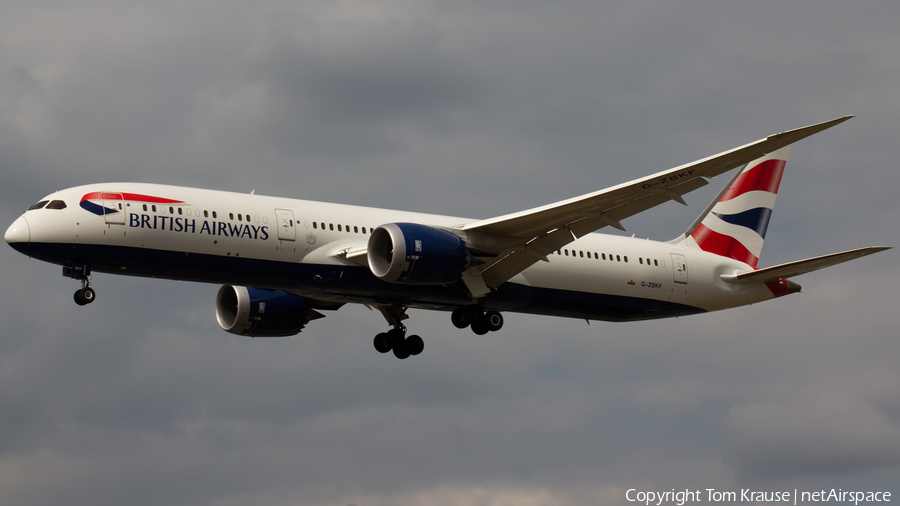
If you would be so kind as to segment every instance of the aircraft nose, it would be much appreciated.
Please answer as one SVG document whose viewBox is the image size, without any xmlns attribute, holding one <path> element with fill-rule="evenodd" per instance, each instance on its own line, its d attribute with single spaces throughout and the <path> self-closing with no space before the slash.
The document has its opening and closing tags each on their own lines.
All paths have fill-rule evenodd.
<svg viewBox="0 0 900 506">
<path fill-rule="evenodd" d="M 5 241 L 18 251 L 25 253 L 28 248 L 30 240 L 30 228 L 28 223 L 24 216 L 20 216 L 6 231 L 4 237 Z"/>
</svg>

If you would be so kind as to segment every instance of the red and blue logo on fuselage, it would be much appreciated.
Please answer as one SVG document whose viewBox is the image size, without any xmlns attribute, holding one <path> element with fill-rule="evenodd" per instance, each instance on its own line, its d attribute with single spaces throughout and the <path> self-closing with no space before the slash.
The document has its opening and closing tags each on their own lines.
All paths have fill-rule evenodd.
<svg viewBox="0 0 900 506">
<path fill-rule="evenodd" d="M 98 192 L 91 192 L 83 196 L 80 202 L 80 207 L 96 215 L 100 216 L 116 214 L 124 211 L 124 206 L 120 209 L 119 203 L 128 202 L 134 202 L 156 204 L 184 204 L 183 201 L 152 196 L 132 193 Z"/>
</svg>

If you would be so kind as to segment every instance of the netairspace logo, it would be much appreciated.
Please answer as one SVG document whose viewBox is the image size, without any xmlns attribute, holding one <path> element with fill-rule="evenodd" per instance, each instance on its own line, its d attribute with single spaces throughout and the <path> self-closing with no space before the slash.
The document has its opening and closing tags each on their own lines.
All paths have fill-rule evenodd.
<svg viewBox="0 0 900 506">
<path fill-rule="evenodd" d="M 694 490 L 689 489 L 660 492 L 654 491 L 641 491 L 632 488 L 626 491 L 626 500 L 647 505 L 661 506 L 667 504 L 682 506 L 686 504 L 703 502 L 712 503 L 728 502 L 733 503 L 741 502 L 756 503 L 760 502 L 771 503 L 777 503 L 781 502 L 795 505 L 809 503 L 851 503 L 856 506 L 862 503 L 872 503 L 891 502 L 891 492 L 875 491 L 844 491 L 840 489 L 836 489 L 813 491 L 758 491 L 750 489 L 742 489 L 738 491 L 726 491 L 709 488 L 702 490 L 698 489 Z"/>
</svg>

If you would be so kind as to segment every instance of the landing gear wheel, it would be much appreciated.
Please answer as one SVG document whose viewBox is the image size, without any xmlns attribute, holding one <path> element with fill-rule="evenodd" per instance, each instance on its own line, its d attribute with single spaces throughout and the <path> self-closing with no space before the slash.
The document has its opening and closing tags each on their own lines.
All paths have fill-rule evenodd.
<svg viewBox="0 0 900 506">
<path fill-rule="evenodd" d="M 486 319 L 483 318 L 476 321 L 471 324 L 472 331 L 477 335 L 484 335 L 488 333 L 490 329 L 488 327 Z"/>
<path fill-rule="evenodd" d="M 495 310 L 486 312 L 483 319 L 489 331 L 496 331 L 502 328 L 504 321 L 501 313 Z"/>
<path fill-rule="evenodd" d="M 424 347 L 424 343 L 421 337 L 417 335 L 412 335 L 407 338 L 405 342 L 405 346 L 410 355 L 418 355 L 423 351 Z"/>
<path fill-rule="evenodd" d="M 453 325 L 457 328 L 461 329 L 465 328 L 469 326 L 469 322 L 466 318 L 466 308 L 456 308 L 451 314 L 451 321 Z"/>
<path fill-rule="evenodd" d="M 393 352 L 395 356 L 399 359 L 404 359 L 408 358 L 411 354 L 406 342 L 406 339 L 402 341 L 394 344 L 393 348 Z"/>
<path fill-rule="evenodd" d="M 376 350 L 380 353 L 386 353 L 392 350 L 392 346 L 390 340 L 387 333 L 379 333 L 374 339 L 374 346 Z"/>
<path fill-rule="evenodd" d="M 89 287 L 85 287 L 76 291 L 74 295 L 74 300 L 79 306 L 83 306 L 90 303 L 94 301 L 96 297 L 96 293 L 93 289 Z"/>
</svg>

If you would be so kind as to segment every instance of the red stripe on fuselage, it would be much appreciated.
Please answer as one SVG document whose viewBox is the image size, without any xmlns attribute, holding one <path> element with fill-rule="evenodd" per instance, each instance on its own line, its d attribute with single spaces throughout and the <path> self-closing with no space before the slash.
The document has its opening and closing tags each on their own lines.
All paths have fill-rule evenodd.
<svg viewBox="0 0 900 506">
<path fill-rule="evenodd" d="M 728 201 L 750 191 L 763 191 L 777 194 L 782 177 L 786 161 L 772 159 L 761 163 L 749 170 L 742 173 L 735 182 L 721 198 L 720 202 Z"/>
<path fill-rule="evenodd" d="M 82 197 L 81 201 L 90 200 L 97 200 L 101 199 L 106 200 L 122 200 L 140 202 L 162 204 L 183 204 L 183 201 L 133 193 L 92 192 L 87 194 Z"/>
<path fill-rule="evenodd" d="M 754 255 L 741 243 L 732 237 L 721 234 L 710 229 L 701 223 L 694 231 L 691 235 L 695 240 L 700 248 L 704 251 L 716 254 L 721 256 L 738 260 L 750 265 L 756 269 L 758 258 Z"/>
</svg>

